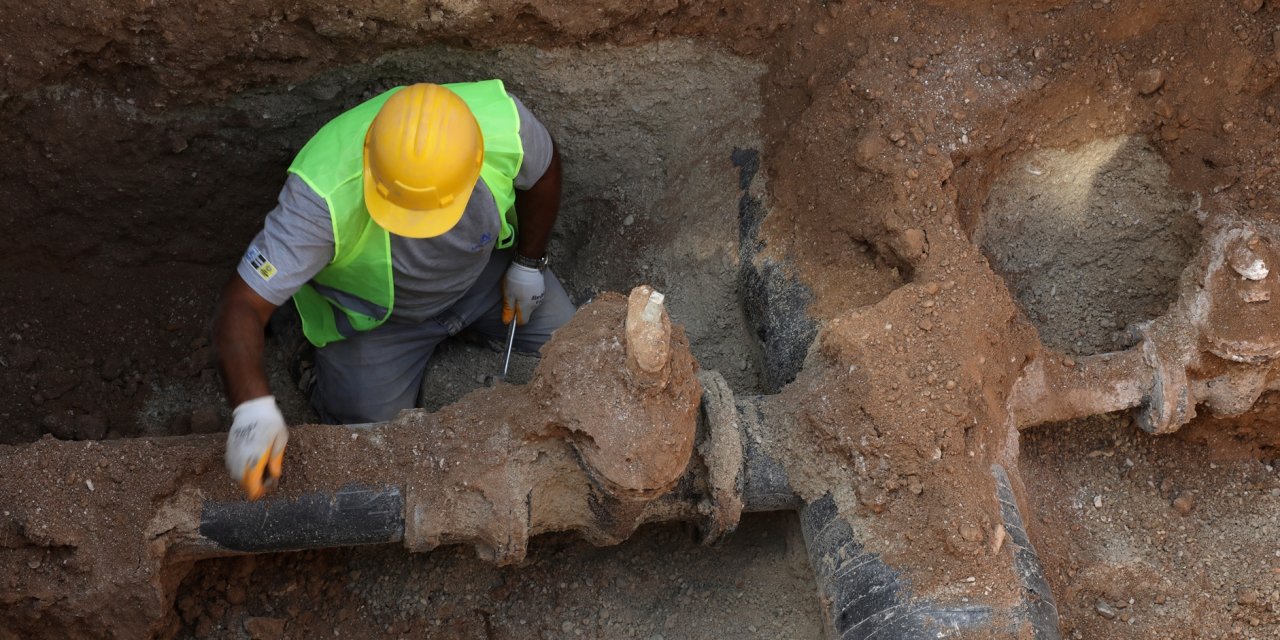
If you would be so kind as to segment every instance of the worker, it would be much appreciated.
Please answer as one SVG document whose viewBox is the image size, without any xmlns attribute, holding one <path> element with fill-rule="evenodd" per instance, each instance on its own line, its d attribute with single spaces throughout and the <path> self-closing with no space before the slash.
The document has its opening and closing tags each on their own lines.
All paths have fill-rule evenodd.
<svg viewBox="0 0 1280 640">
<path fill-rule="evenodd" d="M 415 405 L 428 361 L 439 342 L 468 328 L 491 339 L 506 341 L 508 324 L 518 323 L 514 349 L 534 352 L 575 312 L 571 301 L 547 265 L 547 243 L 560 206 L 561 170 L 558 149 L 546 129 L 498 80 L 441 85 L 416 84 L 387 91 L 343 113 L 322 127 L 294 158 L 277 202 L 222 293 L 214 328 L 218 362 L 233 417 L 225 458 L 228 470 L 254 500 L 279 479 L 289 431 L 269 387 L 263 363 L 264 330 L 274 310 L 291 298 L 300 315 L 303 333 L 316 350 L 311 403 L 326 424 L 352 424 L 384 421 Z"/>
</svg>

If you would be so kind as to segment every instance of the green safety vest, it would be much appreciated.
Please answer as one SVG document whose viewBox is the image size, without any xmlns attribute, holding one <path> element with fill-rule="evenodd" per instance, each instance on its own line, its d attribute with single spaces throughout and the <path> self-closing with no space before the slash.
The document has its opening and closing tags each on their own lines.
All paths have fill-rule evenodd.
<svg viewBox="0 0 1280 640">
<path fill-rule="evenodd" d="M 302 179 L 328 205 L 334 240 L 334 256 L 331 262 L 293 296 L 302 320 L 304 335 L 318 348 L 379 326 L 390 317 L 394 304 L 393 272 L 389 232 L 373 221 L 365 205 L 363 191 L 363 146 L 368 128 L 386 99 L 404 87 L 397 87 L 369 100 L 336 117 L 317 132 L 296 156 L 288 171 Z M 496 248 L 505 249 L 515 243 L 514 182 L 523 159 L 523 149 L 519 134 L 520 122 L 515 104 L 499 80 L 442 85 L 457 93 L 473 112 L 483 136 L 484 156 L 480 176 L 493 196 L 502 222 Z"/>
</svg>

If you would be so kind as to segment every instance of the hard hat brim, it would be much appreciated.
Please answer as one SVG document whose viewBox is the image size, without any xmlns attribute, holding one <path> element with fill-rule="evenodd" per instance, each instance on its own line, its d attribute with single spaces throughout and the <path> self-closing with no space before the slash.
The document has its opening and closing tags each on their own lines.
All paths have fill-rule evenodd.
<svg viewBox="0 0 1280 640">
<path fill-rule="evenodd" d="M 374 221 L 385 230 L 400 236 L 412 238 L 430 238 L 444 234 L 454 227 L 462 216 L 470 197 L 470 191 L 463 197 L 456 198 L 446 207 L 428 210 L 405 209 L 387 200 L 379 193 L 366 161 L 363 182 L 364 199 L 367 210 Z"/>
</svg>

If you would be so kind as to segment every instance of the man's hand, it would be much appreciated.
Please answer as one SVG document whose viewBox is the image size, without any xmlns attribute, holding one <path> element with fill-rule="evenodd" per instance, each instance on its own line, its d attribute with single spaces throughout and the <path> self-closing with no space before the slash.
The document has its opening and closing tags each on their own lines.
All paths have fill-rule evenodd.
<svg viewBox="0 0 1280 640">
<path fill-rule="evenodd" d="M 506 272 L 502 286 L 503 300 L 503 324 L 509 324 L 515 319 L 519 325 L 524 325 L 541 302 L 545 291 L 545 282 L 542 272 L 538 269 L 512 263 Z"/>
<path fill-rule="evenodd" d="M 288 429 L 273 396 L 263 396 L 243 403 L 236 407 L 233 413 L 233 424 L 228 436 L 225 457 L 226 466 L 231 476 L 241 484 L 250 500 L 255 500 L 274 487 L 282 472 L 283 455 L 288 439 Z"/>
</svg>

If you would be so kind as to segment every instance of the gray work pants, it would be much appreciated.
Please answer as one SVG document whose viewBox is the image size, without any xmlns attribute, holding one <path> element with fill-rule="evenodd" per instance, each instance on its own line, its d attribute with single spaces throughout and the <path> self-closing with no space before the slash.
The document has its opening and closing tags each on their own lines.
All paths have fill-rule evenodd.
<svg viewBox="0 0 1280 640">
<path fill-rule="evenodd" d="M 415 407 L 427 364 L 437 344 L 469 327 L 490 339 L 505 342 L 508 327 L 502 323 L 501 281 L 510 262 L 510 252 L 495 251 L 485 270 L 464 296 L 447 311 L 421 324 L 392 320 L 375 329 L 318 349 L 315 358 L 316 380 L 311 402 L 324 422 L 332 424 L 355 424 L 390 420 L 402 410 Z M 516 333 L 514 350 L 536 352 L 550 337 L 551 333 L 569 320 L 576 310 L 557 278 L 549 270 L 544 272 L 546 290 L 542 303 Z"/>
</svg>

